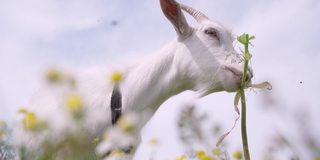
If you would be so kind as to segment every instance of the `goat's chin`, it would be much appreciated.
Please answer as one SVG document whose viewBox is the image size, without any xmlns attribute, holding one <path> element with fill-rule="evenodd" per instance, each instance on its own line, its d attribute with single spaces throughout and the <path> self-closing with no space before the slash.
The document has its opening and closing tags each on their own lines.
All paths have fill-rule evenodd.
<svg viewBox="0 0 320 160">
<path fill-rule="evenodd" d="M 230 92 L 234 92 L 238 90 L 239 90 L 239 89 L 241 85 L 241 81 L 240 77 L 237 76 L 231 73 L 229 74 L 228 74 L 223 77 L 221 83 L 222 81 L 222 87 L 223 87 L 225 91 Z"/>
<path fill-rule="evenodd" d="M 224 86 L 225 91 L 230 92 L 237 92 L 235 91 L 239 90 L 240 86 L 240 83 L 234 82 L 232 83 L 230 83 Z"/>
</svg>

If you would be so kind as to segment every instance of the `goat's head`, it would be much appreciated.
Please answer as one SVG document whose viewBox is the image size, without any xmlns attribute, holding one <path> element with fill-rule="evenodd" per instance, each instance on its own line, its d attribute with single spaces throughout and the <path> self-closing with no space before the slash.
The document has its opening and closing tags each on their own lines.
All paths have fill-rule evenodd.
<svg viewBox="0 0 320 160">
<path fill-rule="evenodd" d="M 235 91 L 239 89 L 242 75 L 244 62 L 242 56 L 235 51 L 233 44 L 235 38 L 229 30 L 220 24 L 212 21 L 202 13 L 188 6 L 178 3 L 174 0 L 160 0 L 161 7 L 163 12 L 173 25 L 178 35 L 177 45 L 175 49 L 176 58 L 174 62 L 182 76 L 191 81 L 190 82 L 193 90 L 199 91 L 202 96 L 215 92 L 224 90 L 227 91 Z M 189 26 L 181 10 L 185 11 L 195 18 L 199 25 L 196 27 Z M 252 77 L 252 71 L 250 68 L 247 77 L 247 81 L 250 81 Z"/>
</svg>

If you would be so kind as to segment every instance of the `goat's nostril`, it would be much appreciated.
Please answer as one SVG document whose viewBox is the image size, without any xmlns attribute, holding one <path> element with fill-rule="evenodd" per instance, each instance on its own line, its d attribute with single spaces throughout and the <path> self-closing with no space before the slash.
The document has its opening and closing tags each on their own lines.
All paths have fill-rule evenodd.
<svg viewBox="0 0 320 160">
<path fill-rule="evenodd" d="M 245 78 L 245 81 L 248 82 L 250 82 L 252 77 L 252 74 L 248 73 L 247 74 Z M 240 80 L 242 80 L 242 76 L 240 76 Z"/>
<path fill-rule="evenodd" d="M 253 76 L 251 73 L 248 73 L 246 76 L 246 81 L 249 82 L 250 82 Z"/>
<path fill-rule="evenodd" d="M 248 82 L 251 78 L 249 74 L 246 76 L 246 82 Z"/>
</svg>

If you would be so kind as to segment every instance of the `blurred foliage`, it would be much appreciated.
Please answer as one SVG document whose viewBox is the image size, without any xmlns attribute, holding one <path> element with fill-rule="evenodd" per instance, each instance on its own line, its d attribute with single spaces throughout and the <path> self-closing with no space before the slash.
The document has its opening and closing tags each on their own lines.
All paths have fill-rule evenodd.
<svg viewBox="0 0 320 160">
<path fill-rule="evenodd" d="M 84 107 L 83 98 L 75 91 L 65 97 L 65 102 L 62 108 L 69 112 L 70 120 L 75 122 L 75 129 L 71 130 L 67 130 L 59 135 L 59 138 L 51 137 L 44 137 L 36 148 L 30 148 L 26 145 L 22 145 L 13 147 L 10 142 L 14 137 L 10 137 L 11 131 L 5 122 L 0 121 L 0 160 L 9 160 L 17 158 L 23 160 L 53 160 L 57 159 L 70 160 L 98 160 L 102 159 L 107 160 L 122 160 L 131 159 L 136 149 L 135 147 L 139 142 L 139 133 L 141 113 L 127 113 L 122 116 L 115 126 L 107 128 L 101 135 L 94 136 L 85 129 L 83 121 L 86 115 Z M 243 153 L 238 150 L 228 152 L 227 140 L 223 141 L 219 147 L 216 147 L 214 142 L 218 140 L 221 135 L 224 128 L 221 124 L 213 122 L 209 122 L 207 113 L 202 113 L 194 106 L 190 105 L 182 108 L 177 120 L 177 127 L 179 139 L 185 147 L 185 153 L 171 159 L 182 160 L 239 160 L 243 158 Z M 280 132 L 270 137 L 269 144 L 264 144 L 265 151 L 261 158 L 263 160 L 276 160 L 280 159 L 301 160 L 306 159 L 319 160 L 320 156 L 320 145 L 318 135 L 313 131 L 307 111 L 299 111 L 298 114 L 292 110 L 289 115 L 296 121 L 294 123 L 298 129 L 301 142 L 294 139 L 285 133 Z M 36 138 L 43 133 L 52 131 L 50 125 L 30 110 L 23 108 L 18 111 L 22 116 L 21 125 L 25 133 L 30 135 Z M 76 89 L 76 83 L 70 75 L 57 70 L 49 70 L 45 78 L 50 85 L 68 84 Z M 148 146 L 152 149 L 152 153 L 148 155 L 149 159 L 157 159 L 157 147 L 161 143 L 157 138 L 153 138 L 148 141 Z M 120 80 L 119 75 L 115 75 L 111 79 Z M 204 125 L 211 125 L 212 129 L 208 131 Z"/>
<path fill-rule="evenodd" d="M 10 135 L 11 130 L 9 129 L 7 124 L 6 123 L 6 122 L 0 120 L 0 160 L 11 160 L 15 158 L 16 157 L 16 153 L 14 147 L 9 143 L 11 136 L 10 138 L 11 133 Z"/>
<path fill-rule="evenodd" d="M 283 133 L 279 131 L 274 135 L 270 135 L 270 137 L 266 144 L 263 143 L 264 153 L 261 157 L 262 160 L 277 160 L 281 159 L 288 160 L 303 160 L 305 159 L 318 160 L 320 156 L 320 142 L 318 136 L 311 125 L 311 116 L 309 115 L 307 110 L 301 111 L 296 111 L 292 110 L 287 113 L 289 118 L 293 119 L 292 123 L 294 123 L 297 130 L 298 138 L 290 136 L 290 133 Z M 215 133 L 221 134 L 221 128 L 219 124 L 214 123 L 213 133 L 206 133 L 201 125 L 205 122 L 207 126 L 209 121 L 205 121 L 206 114 L 197 113 L 197 112 L 194 106 L 184 106 L 177 121 L 180 140 L 183 142 L 186 147 L 186 153 L 175 159 L 192 160 L 197 159 L 228 160 L 232 159 L 237 160 L 243 159 L 243 153 L 239 150 L 234 151 L 229 154 L 228 151 L 228 147 L 225 143 L 226 139 L 218 149 L 217 147 L 213 148 L 205 143 L 212 138 L 207 136 L 213 136 L 216 140 L 220 138 Z M 203 148 L 206 150 L 197 150 L 197 147 Z M 273 108 L 275 112 L 279 113 L 277 108 Z M 280 118 L 284 116 L 283 114 L 279 114 Z M 204 144 L 202 146 L 196 145 L 200 143 Z M 194 152 L 190 154 L 190 147 L 191 151 Z M 209 153 L 211 149 L 213 153 Z"/>
<path fill-rule="evenodd" d="M 319 134 L 315 134 L 314 126 L 310 125 L 312 124 L 311 116 L 308 111 L 309 110 L 292 110 L 289 112 L 287 112 L 288 116 L 292 119 L 292 123 L 295 124 L 296 130 L 298 131 L 296 137 L 295 137 L 288 133 L 284 133 L 279 131 L 275 134 L 271 136 L 269 143 L 265 145 L 265 151 L 264 160 L 269 160 L 280 159 L 277 157 L 281 157 L 285 156 L 288 159 L 293 160 L 297 160 L 310 159 L 315 160 L 319 159 L 320 155 L 320 142 L 318 138 Z M 279 111 L 279 108 L 275 108 L 274 107 L 275 111 Z M 282 113 L 280 116 L 284 116 Z"/>
</svg>

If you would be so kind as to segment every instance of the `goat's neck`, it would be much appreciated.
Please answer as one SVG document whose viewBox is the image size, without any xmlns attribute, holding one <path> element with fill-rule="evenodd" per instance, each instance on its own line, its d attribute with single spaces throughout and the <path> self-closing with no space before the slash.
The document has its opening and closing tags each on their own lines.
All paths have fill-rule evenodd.
<svg viewBox="0 0 320 160">
<path fill-rule="evenodd" d="M 121 88 L 123 96 L 123 102 L 124 110 L 137 111 L 137 112 L 148 111 L 152 112 L 151 113 L 150 117 L 162 103 L 170 97 L 190 88 L 186 80 L 179 73 L 178 68 L 174 65 L 175 49 L 175 45 L 171 44 L 159 52 L 159 53 L 143 62 L 126 73 L 126 77 L 121 85 Z"/>
</svg>

